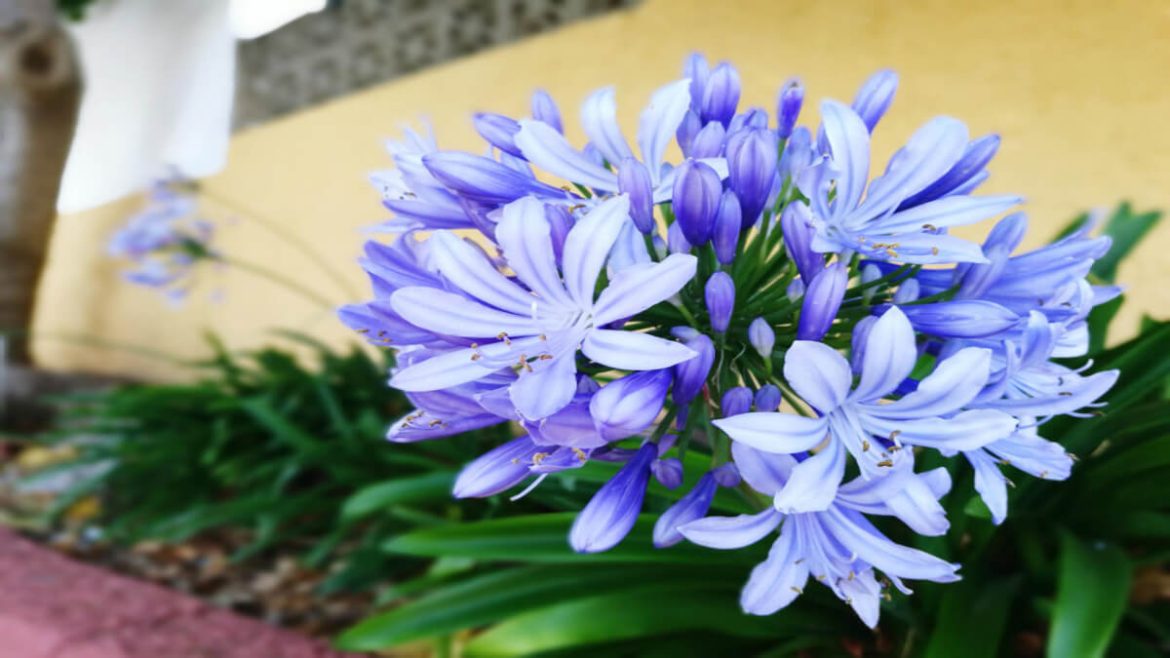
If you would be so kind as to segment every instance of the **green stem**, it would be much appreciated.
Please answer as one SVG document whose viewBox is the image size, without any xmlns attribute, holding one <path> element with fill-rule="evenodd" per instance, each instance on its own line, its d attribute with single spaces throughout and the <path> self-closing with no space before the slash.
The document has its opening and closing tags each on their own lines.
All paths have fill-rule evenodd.
<svg viewBox="0 0 1170 658">
<path fill-rule="evenodd" d="M 339 288 L 348 299 L 357 299 L 362 295 L 353 287 L 348 279 L 327 260 L 320 255 L 313 245 L 294 234 L 289 232 L 278 222 L 271 220 L 239 203 L 211 192 L 205 187 L 200 187 L 198 192 L 199 196 L 238 214 L 268 231 L 302 253 L 321 269 Z"/>
<path fill-rule="evenodd" d="M 304 287 L 294 279 L 269 268 L 247 261 L 222 256 L 218 261 L 230 266 L 257 275 L 301 296 L 326 310 L 333 310 L 338 306 L 335 302 L 320 294 Z"/>
</svg>

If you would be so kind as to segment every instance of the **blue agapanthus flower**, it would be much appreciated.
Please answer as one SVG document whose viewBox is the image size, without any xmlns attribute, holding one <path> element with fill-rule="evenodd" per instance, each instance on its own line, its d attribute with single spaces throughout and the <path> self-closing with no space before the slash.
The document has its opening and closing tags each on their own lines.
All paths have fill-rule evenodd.
<svg viewBox="0 0 1170 658">
<path fill-rule="evenodd" d="M 925 123 L 891 158 L 882 174 L 870 179 L 871 134 L 892 105 L 898 76 L 883 70 L 864 83 L 853 102 L 822 101 L 819 125 L 798 125 L 807 90 L 799 80 L 784 83 L 774 111 L 740 107 L 741 79 L 735 67 L 693 55 L 684 63 L 684 76 L 652 92 L 630 140 L 618 121 L 613 87 L 589 94 L 579 109 L 585 145 L 565 137 L 562 111 L 546 92 L 534 94 L 529 118 L 479 112 L 472 120 L 487 149 L 474 153 L 441 149 L 431 134 L 411 132 L 389 146 L 396 168 L 372 177 L 393 217 L 380 227 L 394 237 L 368 243 L 362 264 L 373 284 L 373 300 L 342 308 L 341 319 L 375 344 L 398 350 L 392 381 L 417 407 L 390 428 L 388 438 L 397 442 L 437 439 L 499 423 L 513 423 L 518 436 L 467 465 L 454 484 L 456 497 L 522 495 L 551 476 L 598 460 L 616 465 L 615 474 L 583 506 L 567 540 L 579 552 L 609 551 L 631 532 L 640 514 L 659 513 L 651 539 L 662 549 L 685 540 L 720 549 L 742 548 L 780 529 L 767 559 L 752 572 L 742 596 L 744 611 L 772 614 L 797 598 L 810 578 L 823 583 L 873 627 L 890 586 L 907 594 L 903 580 L 953 581 L 960 567 L 889 539 L 897 525 L 930 537 L 950 527 L 940 497 L 981 495 L 997 524 L 1008 514 L 1007 468 L 1054 481 L 1068 476 L 1073 460 L 1044 430 L 1047 419 L 1090 412 L 1116 380 L 1117 372 L 1090 373 L 1068 362 L 1087 353 L 1088 311 L 1119 293 L 1085 278 L 1110 245 L 1084 228 L 1049 246 L 1016 255 L 1026 224 L 1019 213 L 1002 218 L 982 245 L 955 237 L 948 230 L 1001 215 L 1020 203 L 1015 195 L 977 195 L 1000 141 L 994 134 L 972 139 L 962 121 L 944 116 Z M 753 515 L 723 517 L 719 489 L 740 489 L 745 501 L 766 500 Z M 710 455 L 702 473 L 684 473 L 683 450 Z M 952 474 L 972 470 L 973 490 L 952 491 Z M 647 493 L 653 480 L 678 493 L 671 504 Z M 919 469 L 925 454 L 949 466 Z"/>
<path fill-rule="evenodd" d="M 112 257 L 129 261 L 132 266 L 123 274 L 127 281 L 162 291 L 169 299 L 178 300 L 186 296 L 194 282 L 194 270 L 201 262 L 218 260 L 218 255 L 210 246 L 214 233 L 214 225 L 198 215 L 197 203 L 193 195 L 182 190 L 184 182 L 177 178 L 156 181 L 147 193 L 147 203 L 144 209 L 130 218 L 125 225 L 112 236 L 107 246 L 107 252 Z"/>
</svg>

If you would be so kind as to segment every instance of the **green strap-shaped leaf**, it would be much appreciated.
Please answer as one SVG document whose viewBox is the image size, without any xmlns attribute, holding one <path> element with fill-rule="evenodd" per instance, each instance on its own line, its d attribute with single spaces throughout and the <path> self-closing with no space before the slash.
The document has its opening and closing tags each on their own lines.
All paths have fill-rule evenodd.
<svg viewBox="0 0 1170 658">
<path fill-rule="evenodd" d="M 568 543 L 568 534 L 576 512 L 563 513 L 531 515 L 421 529 L 395 538 L 384 544 L 385 550 L 419 556 L 462 556 L 485 560 L 548 563 L 630 563 L 726 565 L 750 565 L 762 560 L 762 550 L 717 551 L 682 543 L 666 549 L 656 549 L 651 542 L 651 530 L 656 518 L 643 514 L 625 541 L 615 549 L 601 553 L 579 554 L 572 551 Z"/>
<path fill-rule="evenodd" d="M 356 492 L 345 501 L 342 508 L 342 519 L 348 521 L 355 520 L 385 509 L 393 505 L 433 500 L 450 500 L 455 474 L 449 471 L 439 471 L 411 477 L 400 477 L 368 486 Z"/>
<path fill-rule="evenodd" d="M 1019 583 L 1018 577 L 995 580 L 990 583 L 978 576 L 968 574 L 963 582 L 948 587 L 942 598 L 936 625 L 930 636 L 924 658 L 981 658 L 998 655 L 1006 620 Z"/>
<path fill-rule="evenodd" d="M 1157 211 L 1135 213 L 1129 203 L 1123 203 L 1113 213 L 1100 232 L 1113 238 L 1109 252 L 1095 262 L 1091 272 L 1102 281 L 1112 283 L 1116 278 L 1117 270 L 1120 263 L 1154 227 L 1161 220 L 1161 213 Z"/>
<path fill-rule="evenodd" d="M 597 593 L 638 587 L 649 581 L 689 584 L 693 582 L 690 570 L 623 565 L 580 569 L 549 566 L 527 566 L 483 574 L 432 590 L 429 594 L 407 605 L 370 617 L 345 632 L 337 642 L 342 649 L 358 651 L 378 650 L 418 639 L 446 634 L 495 622 L 533 609 L 578 597 L 584 592 Z M 709 576 L 699 578 L 699 582 L 711 582 Z"/>
<path fill-rule="evenodd" d="M 747 637 L 787 639 L 840 632 L 841 626 L 831 615 L 826 617 L 794 607 L 771 617 L 752 617 L 741 612 L 736 602 L 736 587 L 716 589 L 684 582 L 649 585 L 642 589 L 589 596 L 514 616 L 474 638 L 466 647 L 465 655 L 469 658 L 506 658 L 528 656 L 570 647 L 661 635 L 669 636 L 690 631 L 705 630 Z M 836 620 L 848 618 L 838 614 Z"/>
<path fill-rule="evenodd" d="M 1070 535 L 1065 535 L 1062 539 L 1057 593 L 1047 651 L 1048 658 L 1098 658 L 1105 655 L 1125 609 L 1131 580 L 1131 564 L 1125 553 L 1119 548 L 1109 545 L 1088 545 Z"/>
</svg>

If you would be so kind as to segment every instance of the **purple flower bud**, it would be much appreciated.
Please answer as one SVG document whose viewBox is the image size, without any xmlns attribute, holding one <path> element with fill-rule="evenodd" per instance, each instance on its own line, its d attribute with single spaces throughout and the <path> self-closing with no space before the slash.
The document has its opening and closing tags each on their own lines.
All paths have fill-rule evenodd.
<svg viewBox="0 0 1170 658">
<path fill-rule="evenodd" d="M 987 135 L 970 142 L 961 158 L 942 176 L 922 190 L 902 201 L 899 205 L 899 210 L 911 208 L 962 190 L 968 191 L 979 184 L 986 176 L 984 169 L 997 152 L 1000 144 L 999 135 Z"/>
<path fill-rule="evenodd" d="M 781 225 L 785 246 L 790 258 L 795 262 L 801 277 L 805 282 L 811 281 L 824 267 L 824 256 L 811 250 L 811 245 L 814 234 L 809 207 L 801 202 L 793 202 L 786 206 L 781 217 Z"/>
<path fill-rule="evenodd" d="M 898 77 L 892 70 L 881 70 L 869 77 L 859 90 L 852 104 L 852 108 L 860 117 L 871 132 L 886 112 L 891 104 L 898 85 Z"/>
<path fill-rule="evenodd" d="M 767 321 L 762 317 L 758 317 L 748 326 L 748 334 L 749 342 L 765 360 L 771 359 L 775 344 L 776 337 L 774 331 Z"/>
<path fill-rule="evenodd" d="M 491 206 L 505 204 L 529 194 L 536 194 L 540 196 L 568 198 L 568 193 L 532 179 L 490 158 L 459 152 L 436 152 L 423 156 L 422 161 L 427 170 L 442 184 L 466 199 Z"/>
<path fill-rule="evenodd" d="M 702 518 L 707 514 L 717 489 L 717 483 L 712 473 L 708 472 L 702 476 L 693 489 L 664 512 L 656 522 L 653 532 L 653 543 L 658 548 L 669 547 L 682 541 L 683 537 L 677 528 L 687 523 Z"/>
<path fill-rule="evenodd" d="M 667 233 L 667 245 L 669 252 L 673 254 L 684 253 L 689 253 L 693 246 L 687 240 L 683 233 L 681 225 L 677 221 L 669 226 Z"/>
<path fill-rule="evenodd" d="M 782 397 L 781 392 L 775 385 L 767 384 L 759 389 L 756 394 L 754 400 L 756 411 L 769 412 L 775 411 L 779 408 Z"/>
<path fill-rule="evenodd" d="M 500 445 L 466 465 L 455 480 L 452 494 L 457 498 L 485 497 L 497 494 L 518 484 L 528 476 L 533 456 L 540 450 L 530 438 L 525 436 Z"/>
<path fill-rule="evenodd" d="M 721 333 L 727 330 L 735 304 L 735 287 L 731 276 L 721 271 L 713 274 L 708 280 L 705 286 L 705 299 L 712 328 L 717 332 Z"/>
<path fill-rule="evenodd" d="M 786 292 L 786 296 L 790 301 L 794 302 L 803 297 L 806 291 L 806 287 L 804 283 L 803 278 L 798 276 L 791 281 L 787 287 Z"/>
<path fill-rule="evenodd" d="M 670 252 L 666 241 L 659 235 L 655 233 L 652 238 L 653 248 L 655 254 L 658 260 L 664 259 Z"/>
<path fill-rule="evenodd" d="M 560 111 L 557 105 L 550 95 L 542 89 L 538 89 L 533 93 L 531 101 L 531 113 L 533 118 L 543 122 L 554 128 L 558 132 L 563 133 L 563 123 Z"/>
<path fill-rule="evenodd" d="M 630 215 L 639 231 L 645 234 L 651 233 L 655 227 L 653 212 L 653 187 L 649 171 L 642 163 L 632 157 L 624 159 L 619 168 L 618 179 L 619 191 L 628 195 L 630 200 Z"/>
<path fill-rule="evenodd" d="M 687 404 L 696 397 L 703 387 L 715 359 L 715 348 L 710 338 L 704 334 L 699 334 L 685 342 L 688 347 L 697 352 L 698 356 L 674 366 L 675 381 L 672 393 L 672 398 L 675 403 L 681 406 Z"/>
<path fill-rule="evenodd" d="M 549 222 L 553 248 L 557 262 L 561 262 L 565 240 L 574 223 L 571 213 L 561 204 L 545 204 L 545 218 Z"/>
<path fill-rule="evenodd" d="M 813 147 L 811 133 L 807 127 L 797 126 L 792 132 L 787 141 L 778 166 L 781 180 L 791 179 L 792 183 L 800 189 L 811 192 L 817 175 L 817 170 L 814 166 L 819 157 Z"/>
<path fill-rule="evenodd" d="M 728 389 L 724 394 L 721 400 L 720 407 L 721 417 L 725 418 L 747 413 L 750 409 L 753 402 L 753 395 L 750 389 L 743 386 L 739 386 Z"/>
<path fill-rule="evenodd" d="M 725 62 L 718 65 L 710 74 L 704 86 L 701 107 L 701 118 L 705 121 L 718 121 L 726 126 L 736 112 L 741 92 L 741 83 L 739 73 L 731 64 Z"/>
<path fill-rule="evenodd" d="M 741 207 L 738 199 L 732 191 L 727 190 L 723 192 L 717 213 L 712 240 L 717 259 L 722 265 L 728 265 L 732 263 L 737 255 L 741 230 L 742 214 Z"/>
<path fill-rule="evenodd" d="M 701 246 L 709 241 L 722 192 L 722 182 L 719 175 L 710 167 L 703 163 L 688 159 L 681 164 L 676 171 L 673 187 L 672 206 L 676 220 L 688 242 L 695 246 Z"/>
<path fill-rule="evenodd" d="M 797 338 L 801 340 L 820 340 L 829 330 L 843 301 L 848 281 L 848 272 L 843 263 L 834 263 L 819 274 L 809 284 L 801 309 L 798 326 Z"/>
<path fill-rule="evenodd" d="M 619 440 L 639 433 L 651 424 L 661 411 L 671 380 L 671 370 L 664 369 L 633 373 L 610 383 L 593 395 L 589 405 L 589 410 L 598 433 L 607 441 Z"/>
<path fill-rule="evenodd" d="M 702 129 L 703 123 L 696 112 L 692 110 L 688 110 L 680 124 L 676 132 L 676 139 L 684 156 L 689 157 L 692 145 L 696 136 Z"/>
<path fill-rule="evenodd" d="M 699 159 L 704 158 L 713 158 L 722 156 L 727 132 L 723 125 L 717 122 L 709 122 L 696 134 L 690 146 L 688 157 Z"/>
<path fill-rule="evenodd" d="M 776 132 L 780 139 L 786 139 L 790 136 L 801 111 L 805 93 L 805 89 L 799 78 L 793 78 L 786 82 L 781 89 L 777 103 L 777 120 L 778 124 Z"/>
<path fill-rule="evenodd" d="M 654 476 L 664 488 L 671 490 L 678 488 L 682 484 L 683 478 L 683 465 L 679 459 L 673 457 L 669 458 L 655 460 L 651 465 L 651 470 Z"/>
<path fill-rule="evenodd" d="M 954 300 L 950 301 L 905 306 L 900 308 L 917 331 L 947 338 L 983 338 L 995 335 L 1019 325 L 1023 320 L 1007 308 L 992 302 L 981 300 Z"/>
<path fill-rule="evenodd" d="M 615 546 L 632 530 L 642 506 L 650 475 L 651 463 L 657 458 L 657 446 L 646 442 L 637 452 L 618 472 L 614 477 L 602 486 L 576 518 L 569 534 L 569 543 L 575 551 L 583 553 L 603 552 Z"/>
<path fill-rule="evenodd" d="M 728 134 L 750 129 L 768 129 L 769 118 L 766 112 L 759 108 L 751 108 L 747 112 L 739 114 L 732 118 L 727 129 Z"/>
<path fill-rule="evenodd" d="M 691 108 L 698 111 L 701 105 L 705 86 L 710 73 L 709 65 L 704 55 L 697 52 L 690 54 L 684 62 L 683 77 L 691 80 L 690 84 Z"/>
<path fill-rule="evenodd" d="M 740 485 L 741 479 L 738 469 L 734 463 L 727 463 L 718 467 L 711 472 L 718 485 L 725 488 L 732 488 Z"/>
<path fill-rule="evenodd" d="M 882 278 L 883 274 L 878 266 L 872 263 L 868 263 L 862 267 L 860 274 L 860 281 L 862 285 L 866 285 L 871 284 Z M 875 292 L 875 288 L 871 286 L 862 290 L 862 296 L 865 303 L 869 304 Z"/>
<path fill-rule="evenodd" d="M 482 112 L 473 115 L 473 124 L 477 132 L 491 145 L 505 152 L 518 157 L 523 157 L 523 154 L 514 142 L 514 137 L 520 130 L 520 124 L 513 119 L 499 114 Z"/>
<path fill-rule="evenodd" d="M 779 145 L 775 134 L 767 129 L 750 129 L 735 133 L 729 138 L 726 151 L 729 171 L 729 181 L 731 189 L 735 191 L 740 200 L 743 213 L 743 226 L 747 227 L 755 224 L 767 202 L 777 175 Z"/>
<path fill-rule="evenodd" d="M 920 285 L 917 279 L 911 278 L 902 282 L 893 296 L 892 303 L 899 304 L 907 304 L 917 300 L 920 292 Z"/>
</svg>

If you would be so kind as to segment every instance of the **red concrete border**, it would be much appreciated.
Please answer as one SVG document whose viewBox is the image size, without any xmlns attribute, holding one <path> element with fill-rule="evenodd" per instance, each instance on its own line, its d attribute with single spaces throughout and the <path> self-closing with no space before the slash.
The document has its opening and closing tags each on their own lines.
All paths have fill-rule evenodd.
<svg viewBox="0 0 1170 658">
<path fill-rule="evenodd" d="M 9 658 L 352 658 L 357 655 L 335 652 L 316 641 L 209 605 L 188 596 L 74 561 L 0 528 L 0 657 Z"/>
</svg>

